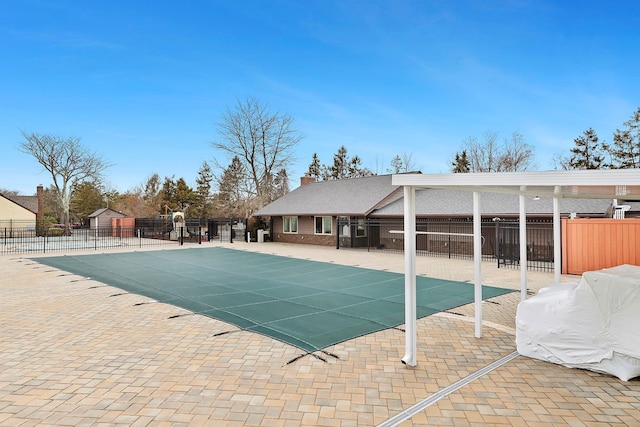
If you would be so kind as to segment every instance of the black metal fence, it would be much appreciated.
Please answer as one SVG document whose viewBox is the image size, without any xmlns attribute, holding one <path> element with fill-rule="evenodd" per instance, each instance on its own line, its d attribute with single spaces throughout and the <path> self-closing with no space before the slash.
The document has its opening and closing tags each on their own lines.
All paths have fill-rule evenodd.
<svg viewBox="0 0 640 427">
<path fill-rule="evenodd" d="M 246 220 L 229 218 L 185 218 L 184 225 L 180 227 L 165 218 L 136 218 L 135 223 L 135 227 L 140 230 L 143 236 L 157 239 L 172 240 L 176 240 L 180 242 L 197 243 L 204 241 L 213 241 L 218 240 L 222 242 L 231 242 L 235 239 L 245 239 L 246 224 Z"/>
<path fill-rule="evenodd" d="M 15 221 L 5 223 L 0 229 L 0 254 L 46 253 L 55 251 L 94 250 L 109 248 L 138 248 L 161 245 L 182 245 L 186 243 L 199 244 L 203 242 L 217 240 L 231 243 L 235 239 L 246 240 L 246 221 L 240 219 L 218 218 L 210 219 L 188 218 L 178 225 L 165 218 L 135 218 L 135 226 L 113 226 L 88 229 L 84 228 L 68 228 L 61 224 L 38 226 L 32 221 L 22 223 Z"/>
<path fill-rule="evenodd" d="M 163 239 L 151 234 L 147 234 L 141 229 L 130 227 L 121 227 L 115 228 L 103 227 L 91 229 L 76 229 L 68 230 L 60 228 L 50 228 L 43 232 L 38 232 L 33 228 L 5 228 L 0 230 L 0 254 L 6 254 L 45 253 L 57 251 L 88 250 L 96 250 L 108 248 L 139 248 L 160 245 L 172 245 L 179 244 L 180 240 Z"/>
<path fill-rule="evenodd" d="M 473 219 L 430 219 L 416 219 L 416 254 L 421 255 L 469 259 L 473 258 Z M 338 219 L 336 247 L 341 248 L 364 248 L 395 252 L 404 252 L 403 219 L 370 219 L 342 217 Z M 520 248 L 519 221 L 496 219 L 483 219 L 481 224 L 482 256 L 483 260 L 496 261 L 499 267 L 520 267 Z M 553 269 L 553 224 L 551 220 L 527 221 L 527 268 L 533 270 L 549 271 Z"/>
</svg>

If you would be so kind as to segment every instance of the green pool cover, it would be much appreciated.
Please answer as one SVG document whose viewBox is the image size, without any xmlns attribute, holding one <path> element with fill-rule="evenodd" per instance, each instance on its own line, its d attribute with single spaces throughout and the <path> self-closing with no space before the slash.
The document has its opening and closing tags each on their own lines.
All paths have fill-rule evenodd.
<svg viewBox="0 0 640 427">
<path fill-rule="evenodd" d="M 313 352 L 334 344 L 404 323 L 404 275 L 396 273 L 223 248 L 199 248 L 193 249 L 69 256 L 39 258 L 35 261 L 108 284 L 129 292 L 138 294 L 232 324 L 243 329 L 256 332 L 298 347 L 308 352 Z M 474 286 L 467 283 L 423 277 L 417 277 L 417 318 L 423 317 L 473 302 L 474 298 Z M 483 298 L 486 299 L 514 291 L 495 287 L 483 286 Z"/>
</svg>

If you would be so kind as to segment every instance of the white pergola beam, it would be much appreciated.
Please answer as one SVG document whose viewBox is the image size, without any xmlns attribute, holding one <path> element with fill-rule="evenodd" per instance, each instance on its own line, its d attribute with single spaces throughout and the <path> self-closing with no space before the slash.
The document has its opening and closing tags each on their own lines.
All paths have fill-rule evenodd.
<svg viewBox="0 0 640 427">
<path fill-rule="evenodd" d="M 481 224 L 480 193 L 476 191 L 473 194 L 473 226 L 474 236 L 473 240 L 474 264 L 474 295 L 475 317 L 475 338 L 482 338 L 482 276 L 481 267 L 482 261 Z"/>
<path fill-rule="evenodd" d="M 527 248 L 527 227 L 526 204 L 526 197 L 522 193 L 519 197 L 519 231 L 520 253 L 520 274 L 521 296 L 521 301 L 526 300 L 527 292 L 527 264 L 528 259 Z"/>
<path fill-rule="evenodd" d="M 554 283 L 560 283 L 562 267 L 561 250 L 561 224 L 559 204 L 559 199 L 556 197 L 554 197 L 553 202 L 553 224 L 554 246 Z"/>
<path fill-rule="evenodd" d="M 404 186 L 404 242 L 405 264 L 405 356 L 401 359 L 404 364 L 411 366 L 416 366 L 417 362 L 417 312 L 416 308 L 417 304 L 416 299 L 416 232 L 415 188 L 411 186 Z"/>
</svg>

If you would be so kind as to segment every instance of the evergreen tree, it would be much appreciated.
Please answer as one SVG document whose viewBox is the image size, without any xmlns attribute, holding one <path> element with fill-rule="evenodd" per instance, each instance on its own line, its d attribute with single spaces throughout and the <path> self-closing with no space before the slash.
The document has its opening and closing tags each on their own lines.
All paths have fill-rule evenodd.
<svg viewBox="0 0 640 427">
<path fill-rule="evenodd" d="M 606 147 L 611 155 L 612 159 L 611 168 L 640 168 L 640 106 L 628 121 L 624 122 L 626 129 L 622 130 L 618 129 L 614 132 L 613 139 L 613 146 Z"/>
<path fill-rule="evenodd" d="M 164 179 L 161 191 L 162 203 L 162 207 L 164 208 L 165 212 L 169 210 L 175 211 L 179 210 L 179 206 L 177 202 L 176 191 L 176 184 L 173 175 L 171 178 L 167 177 Z"/>
<path fill-rule="evenodd" d="M 329 169 L 330 179 L 341 179 L 349 177 L 350 174 L 349 169 L 349 160 L 346 147 L 343 144 L 334 155 L 333 161 L 333 165 Z"/>
<path fill-rule="evenodd" d="M 57 190 L 53 184 L 43 189 L 44 207 L 44 223 L 49 224 L 61 223 L 64 216 L 64 210 L 57 195 Z"/>
<path fill-rule="evenodd" d="M 198 200 L 197 193 L 187 184 L 185 180 L 181 177 L 176 181 L 175 188 L 175 204 L 180 210 L 185 212 L 189 210 L 192 205 L 196 205 Z M 189 212 L 187 216 L 191 216 L 191 212 Z"/>
<path fill-rule="evenodd" d="M 198 175 L 196 179 L 196 189 L 197 199 L 196 203 L 192 208 L 192 214 L 201 218 L 207 218 L 211 213 L 211 183 L 213 179 L 213 174 L 211 168 L 205 160 L 198 172 Z"/>
<path fill-rule="evenodd" d="M 85 181 L 76 184 L 72 187 L 71 202 L 71 216 L 74 221 L 78 221 L 84 225 L 88 224 L 89 216 L 90 215 L 97 210 L 105 207 L 102 193 L 100 187 L 92 181 Z"/>
<path fill-rule="evenodd" d="M 319 159 L 317 153 L 314 152 L 312 157 L 312 161 L 309 166 L 308 172 L 309 176 L 316 178 L 316 180 L 321 180 L 322 176 L 322 167 Z"/>
<path fill-rule="evenodd" d="M 160 176 L 155 172 L 151 177 L 148 178 L 144 186 L 144 189 L 142 193 L 142 197 L 144 205 L 144 211 L 148 217 L 154 217 L 161 213 L 164 213 L 165 208 L 162 203 L 163 196 L 162 195 L 162 190 L 160 184 Z"/>
<path fill-rule="evenodd" d="M 285 195 L 290 191 L 288 175 L 285 169 L 281 169 L 278 173 L 275 178 L 273 187 L 275 191 L 272 200 L 275 200 Z"/>
<path fill-rule="evenodd" d="M 467 157 L 466 149 L 461 151 L 463 152 L 455 154 L 455 159 L 452 163 L 452 173 L 470 173 L 470 163 Z"/>
<path fill-rule="evenodd" d="M 315 177 L 319 180 L 332 180 L 370 176 L 374 173 L 367 168 L 363 168 L 361 158 L 356 155 L 350 158 L 346 146 L 341 146 L 333 157 L 333 163 L 331 166 L 321 165 L 315 152 L 308 174 Z"/>
<path fill-rule="evenodd" d="M 391 169 L 388 171 L 394 174 L 396 174 L 400 173 L 403 169 L 403 163 L 401 157 L 397 154 L 391 161 Z"/>
<path fill-rule="evenodd" d="M 572 154 L 570 156 L 568 165 L 570 169 L 577 169 L 581 170 L 588 169 L 600 169 L 604 167 L 604 161 L 603 148 L 595 131 L 591 127 L 588 130 L 584 131 L 582 135 L 574 139 L 575 146 L 570 150 Z"/>
<path fill-rule="evenodd" d="M 370 176 L 374 174 L 367 168 L 362 168 L 362 162 L 359 156 L 355 155 L 350 159 L 348 167 L 348 178 L 353 178 Z"/>
<path fill-rule="evenodd" d="M 243 217 L 248 216 L 245 200 L 247 200 L 245 188 L 246 186 L 245 182 L 247 178 L 245 169 L 239 157 L 235 156 L 232 160 L 231 164 L 225 169 L 219 181 L 219 188 L 217 200 L 219 215 L 230 217 Z"/>
</svg>

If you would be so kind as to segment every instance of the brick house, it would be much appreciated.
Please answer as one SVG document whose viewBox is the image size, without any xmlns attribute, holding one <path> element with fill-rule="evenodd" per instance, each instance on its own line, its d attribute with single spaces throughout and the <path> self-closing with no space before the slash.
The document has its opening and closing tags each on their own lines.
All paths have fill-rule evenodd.
<svg viewBox="0 0 640 427">
<path fill-rule="evenodd" d="M 350 240 L 346 246 L 355 247 L 376 246 L 390 248 L 397 244 L 399 250 L 401 245 L 385 233 L 384 226 L 373 228 L 366 226 L 371 223 L 390 224 L 388 228 L 397 228 L 403 217 L 403 192 L 402 187 L 392 185 L 392 175 L 378 175 L 367 177 L 317 182 L 309 176 L 302 177 L 299 187 L 259 210 L 254 215 L 270 219 L 270 238 L 276 242 L 314 244 L 332 246 L 342 239 Z M 434 189 L 424 188 L 416 191 L 416 217 L 420 219 L 460 219 L 471 218 L 473 213 L 472 192 L 450 189 Z M 576 218 L 600 218 L 611 217 L 617 203 L 622 202 L 609 199 L 584 199 L 562 198 L 560 202 L 561 216 Z M 486 220 L 517 220 L 519 213 L 518 195 L 502 193 L 484 193 L 482 204 L 482 217 Z M 527 203 L 527 215 L 530 220 L 552 220 L 553 202 L 549 197 L 534 198 Z M 640 216 L 640 202 L 629 202 L 630 210 L 626 212 L 627 217 Z"/>
</svg>

